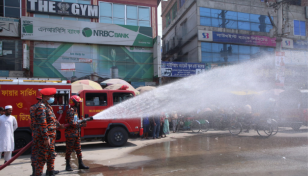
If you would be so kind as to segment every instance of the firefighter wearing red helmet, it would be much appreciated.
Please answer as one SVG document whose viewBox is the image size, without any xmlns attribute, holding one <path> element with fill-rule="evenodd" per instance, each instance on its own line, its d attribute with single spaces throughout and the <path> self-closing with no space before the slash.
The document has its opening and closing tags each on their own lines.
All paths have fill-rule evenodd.
<svg viewBox="0 0 308 176">
<path fill-rule="evenodd" d="M 47 171 L 46 175 L 51 176 L 55 176 L 53 175 L 57 173 L 54 169 L 54 163 L 56 154 L 55 150 L 56 128 L 64 128 L 64 125 L 62 125 L 58 122 L 51 106 L 50 106 L 54 101 L 54 94 L 56 94 L 56 88 L 46 88 L 39 91 L 42 95 L 41 99 L 38 103 L 38 107 L 35 109 L 31 109 L 31 114 L 34 118 L 33 123 L 31 126 L 33 135 L 34 147 L 36 151 L 35 156 L 34 171 L 36 176 L 41 176 L 42 174 L 45 163 L 47 160 Z M 39 99 L 41 98 L 36 98 Z"/>
<path fill-rule="evenodd" d="M 78 110 L 77 110 L 82 100 L 79 96 L 75 95 L 72 95 L 70 99 L 69 103 L 71 107 L 67 112 L 67 115 L 65 120 L 66 124 L 70 124 L 70 126 L 65 129 L 66 145 L 66 158 L 65 156 L 66 162 L 66 171 L 73 171 L 73 170 L 70 165 L 70 159 L 72 151 L 75 150 L 77 157 L 78 157 L 79 169 L 89 169 L 89 167 L 84 165 L 82 159 L 81 146 L 80 141 L 81 143 L 80 134 L 80 130 L 79 132 L 80 127 L 82 127 L 86 126 L 86 123 L 78 124 L 79 117 L 78 114 Z"/>
</svg>

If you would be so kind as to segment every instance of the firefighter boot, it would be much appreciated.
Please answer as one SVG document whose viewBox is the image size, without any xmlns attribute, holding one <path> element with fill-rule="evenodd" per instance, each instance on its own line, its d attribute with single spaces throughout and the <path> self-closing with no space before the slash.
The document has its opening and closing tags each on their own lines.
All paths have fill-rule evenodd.
<svg viewBox="0 0 308 176">
<path fill-rule="evenodd" d="M 48 173 L 46 173 L 46 176 L 55 176 L 55 171 L 54 170 L 52 171 L 48 171 Z"/>
<path fill-rule="evenodd" d="M 59 174 L 60 171 L 56 170 L 54 170 L 54 174 Z M 48 175 L 50 171 L 47 171 L 46 169 L 46 175 Z"/>
<path fill-rule="evenodd" d="M 73 171 L 73 170 L 70 165 L 70 160 L 68 159 L 66 159 L 66 169 L 64 170 L 69 171 Z"/>
<path fill-rule="evenodd" d="M 35 166 L 32 164 L 31 163 L 32 168 L 32 172 L 33 172 L 31 176 L 35 176 Z"/>
<path fill-rule="evenodd" d="M 82 159 L 83 158 L 78 158 L 79 168 L 80 169 L 89 169 L 89 167 L 84 165 Z"/>
</svg>

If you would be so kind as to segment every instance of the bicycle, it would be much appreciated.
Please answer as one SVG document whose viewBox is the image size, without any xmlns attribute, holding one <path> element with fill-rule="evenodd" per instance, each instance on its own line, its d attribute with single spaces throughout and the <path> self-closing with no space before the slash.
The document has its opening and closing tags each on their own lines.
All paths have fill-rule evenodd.
<svg viewBox="0 0 308 176">
<path fill-rule="evenodd" d="M 249 121 L 245 120 L 245 118 L 243 118 L 241 123 L 242 123 L 243 126 L 247 128 L 247 132 L 249 133 L 249 128 L 251 128 L 257 131 L 258 135 L 262 137 L 268 137 L 272 135 L 274 131 L 273 129 L 274 129 L 272 125 L 272 119 L 249 119 Z M 278 131 L 275 133 L 276 134 Z M 278 128 L 278 125 L 277 126 Z"/>
</svg>

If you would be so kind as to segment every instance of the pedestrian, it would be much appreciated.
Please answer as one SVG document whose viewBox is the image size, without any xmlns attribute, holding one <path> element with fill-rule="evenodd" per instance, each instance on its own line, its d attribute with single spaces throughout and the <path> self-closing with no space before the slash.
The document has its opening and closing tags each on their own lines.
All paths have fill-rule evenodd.
<svg viewBox="0 0 308 176">
<path fill-rule="evenodd" d="M 158 116 L 154 116 L 153 119 L 153 125 L 154 123 L 153 129 L 154 127 L 153 132 L 153 139 L 160 139 L 159 135 L 160 129 L 160 117 Z"/>
<path fill-rule="evenodd" d="M 3 107 L 0 107 L 0 116 L 4 115 L 5 111 Z"/>
<path fill-rule="evenodd" d="M 166 135 L 163 130 L 164 126 L 165 116 L 163 112 L 160 117 L 160 131 L 159 135 L 161 138 L 166 137 Z"/>
<path fill-rule="evenodd" d="M 144 137 L 142 138 L 148 139 L 148 135 L 150 126 L 150 120 L 148 115 L 146 115 L 143 119 L 143 133 Z"/>
<path fill-rule="evenodd" d="M 55 150 L 56 128 L 64 128 L 64 126 L 59 123 L 56 118 L 52 108 L 50 105 L 54 102 L 54 94 L 56 94 L 56 88 L 45 88 L 40 91 L 42 95 L 42 99 L 40 104 L 35 112 L 35 118 L 33 124 L 33 139 L 34 145 L 37 149 L 37 153 L 35 157 L 36 162 L 35 167 L 35 176 L 41 176 L 42 174 L 45 163 L 47 162 L 47 171 L 46 176 L 54 176 L 55 172 L 54 167 L 55 156 L 56 156 Z"/>
<path fill-rule="evenodd" d="M 17 128 L 18 127 L 17 122 L 15 117 L 11 115 L 12 113 L 12 107 L 11 105 L 7 105 L 6 107 L 5 105 L 5 114 L 0 116 L 0 158 L 1 160 L 2 151 L 4 154 L 4 163 L 8 162 L 11 158 L 12 154 L 12 151 L 14 151 L 14 132 Z"/>
<path fill-rule="evenodd" d="M 165 113 L 165 117 L 163 131 L 165 135 L 169 134 L 169 117 L 168 113 Z"/>
<path fill-rule="evenodd" d="M 79 107 L 82 100 L 79 96 L 75 95 L 73 95 L 70 99 L 69 103 L 71 107 L 67 112 L 67 116 L 66 117 L 65 122 L 70 125 L 70 126 L 65 129 L 66 145 L 66 158 L 65 156 L 66 162 L 66 171 L 73 171 L 73 170 L 70 165 L 71 153 L 75 150 L 78 160 L 79 165 L 79 169 L 89 169 L 89 167 L 84 165 L 83 161 L 82 160 L 81 141 L 80 134 L 80 128 L 82 127 L 86 127 L 86 123 L 87 122 L 79 124 L 77 121 L 81 118 L 78 117 L 78 107 Z"/>
<path fill-rule="evenodd" d="M 172 121 L 173 133 L 177 132 L 176 131 L 177 122 L 178 118 L 177 114 L 174 110 L 172 117 Z"/>
</svg>

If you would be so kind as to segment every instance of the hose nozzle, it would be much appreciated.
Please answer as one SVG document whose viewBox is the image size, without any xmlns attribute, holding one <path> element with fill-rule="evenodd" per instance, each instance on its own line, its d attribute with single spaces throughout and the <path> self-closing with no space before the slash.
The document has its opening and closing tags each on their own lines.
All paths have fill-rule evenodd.
<svg viewBox="0 0 308 176">
<path fill-rule="evenodd" d="M 83 123 L 88 121 L 92 121 L 93 119 L 92 115 L 91 117 L 86 118 L 82 120 L 78 120 L 78 123 Z"/>
</svg>

